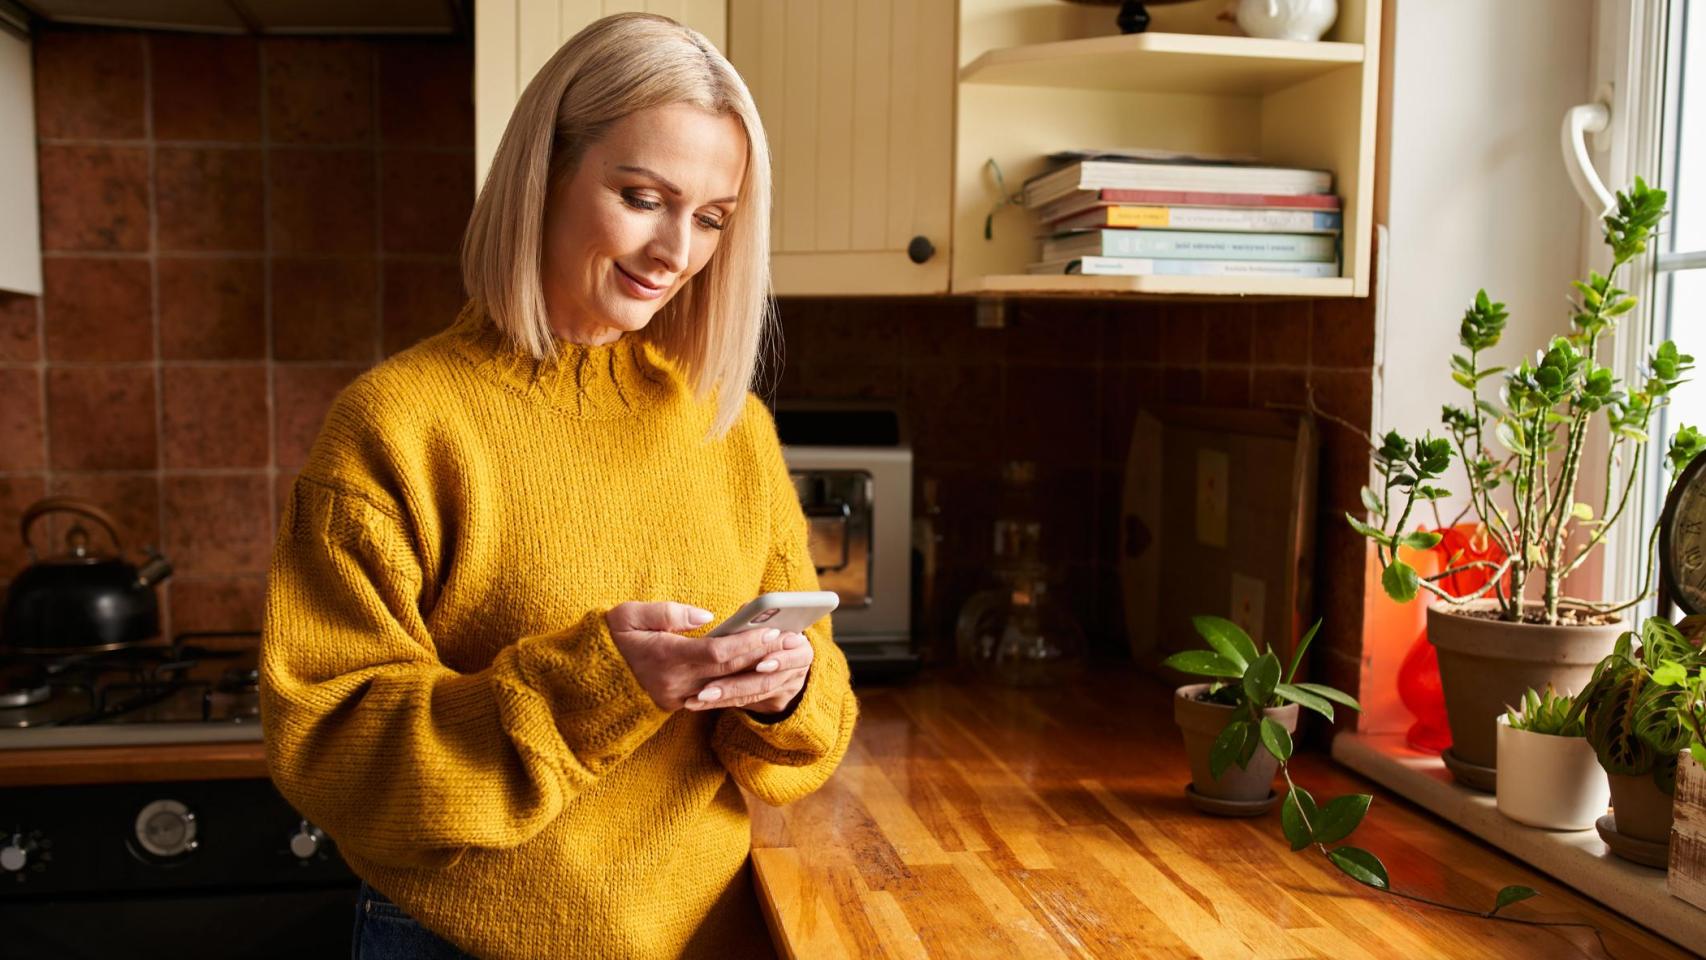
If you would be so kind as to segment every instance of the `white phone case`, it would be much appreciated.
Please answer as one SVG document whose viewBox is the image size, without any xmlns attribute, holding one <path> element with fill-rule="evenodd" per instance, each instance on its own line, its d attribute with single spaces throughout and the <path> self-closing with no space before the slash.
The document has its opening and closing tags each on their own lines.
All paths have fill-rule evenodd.
<svg viewBox="0 0 1706 960">
<path fill-rule="evenodd" d="M 745 604 L 739 611 L 707 633 L 706 636 L 721 636 L 761 628 L 774 628 L 789 632 L 801 632 L 836 609 L 839 604 L 839 595 L 832 591 L 768 592 Z"/>
</svg>

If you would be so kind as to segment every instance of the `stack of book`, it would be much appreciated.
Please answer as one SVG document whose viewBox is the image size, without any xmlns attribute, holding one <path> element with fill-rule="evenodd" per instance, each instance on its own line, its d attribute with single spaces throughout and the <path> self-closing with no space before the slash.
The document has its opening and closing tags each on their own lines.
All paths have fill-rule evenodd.
<svg viewBox="0 0 1706 960">
<path fill-rule="evenodd" d="M 1036 214 L 1044 229 L 1041 257 L 1027 269 L 1034 274 L 1173 275 L 1296 277 L 1338 277 L 1342 220 L 1340 197 L 1334 196 L 1331 172 L 1196 158 L 1157 158 L 1130 154 L 1102 155 L 1065 154 L 1052 157 L 1066 163 L 1024 183 L 1025 205 Z"/>
</svg>

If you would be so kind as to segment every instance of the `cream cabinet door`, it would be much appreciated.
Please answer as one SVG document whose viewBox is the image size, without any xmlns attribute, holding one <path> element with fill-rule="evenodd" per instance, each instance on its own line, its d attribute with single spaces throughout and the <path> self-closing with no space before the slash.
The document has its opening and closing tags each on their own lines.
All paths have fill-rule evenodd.
<svg viewBox="0 0 1706 960">
<path fill-rule="evenodd" d="M 785 295 L 926 294 L 947 292 L 949 279 L 956 16 L 955 0 L 728 0 L 729 56 L 754 93 L 771 147 L 775 186 L 771 242 L 776 293 Z"/>
<path fill-rule="evenodd" d="M 703 33 L 717 48 L 726 50 L 726 8 L 724 0 L 480 0 L 475 5 L 476 189 L 483 182 L 516 100 L 538 70 L 564 42 L 589 23 L 601 17 L 620 12 L 641 11 L 661 14 L 675 19 Z"/>
</svg>

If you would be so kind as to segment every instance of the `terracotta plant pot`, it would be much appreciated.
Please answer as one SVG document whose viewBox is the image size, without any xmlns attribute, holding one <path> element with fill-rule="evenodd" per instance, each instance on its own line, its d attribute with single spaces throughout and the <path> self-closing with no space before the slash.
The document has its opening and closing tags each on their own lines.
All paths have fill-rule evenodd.
<svg viewBox="0 0 1706 960">
<path fill-rule="evenodd" d="M 1497 716 L 1497 808 L 1501 814 L 1523 824 L 1553 830 L 1589 830 L 1606 811 L 1610 796 L 1608 783 L 1591 744 L 1583 737 L 1559 736 L 1512 728 L 1504 715 Z"/>
<path fill-rule="evenodd" d="M 1235 708 L 1195 699 L 1209 690 L 1210 684 L 1194 684 L 1176 688 L 1174 704 L 1175 719 L 1182 731 L 1192 772 L 1192 785 L 1198 795 L 1206 798 L 1237 803 L 1258 803 L 1268 799 L 1279 762 L 1263 747 L 1258 747 L 1247 768 L 1240 769 L 1236 764 L 1229 766 L 1218 780 L 1211 776 L 1209 759 L 1211 748 L 1233 714 Z M 1283 707 L 1266 709 L 1263 714 L 1280 723 L 1288 733 L 1296 733 L 1299 707 L 1293 703 Z"/>
<path fill-rule="evenodd" d="M 1617 832 L 1625 837 L 1660 844 L 1668 844 L 1674 817 L 1673 797 L 1663 792 L 1654 781 L 1651 774 L 1629 775 L 1608 773 L 1611 800 Z"/>
<path fill-rule="evenodd" d="M 1550 626 L 1485 619 L 1453 612 L 1442 604 L 1428 608 L 1428 638 L 1437 650 L 1453 745 L 1450 751 L 1459 762 L 1488 769 L 1497 768 L 1496 719 L 1509 705 L 1520 704 L 1526 689 L 1543 690 L 1549 685 L 1559 694 L 1580 692 L 1591 679 L 1595 666 L 1609 653 L 1626 627 L 1621 621 L 1603 625 Z M 1493 784 L 1473 782 L 1454 766 L 1453 771 L 1460 781 L 1480 789 L 1492 789 Z M 1494 602 L 1477 600 L 1466 609 L 1492 610 Z"/>
</svg>

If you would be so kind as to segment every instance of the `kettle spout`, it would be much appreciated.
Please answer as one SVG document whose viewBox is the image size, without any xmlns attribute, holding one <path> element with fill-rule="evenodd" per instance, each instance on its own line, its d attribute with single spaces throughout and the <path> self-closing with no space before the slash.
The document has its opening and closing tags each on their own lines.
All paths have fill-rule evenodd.
<svg viewBox="0 0 1706 960">
<path fill-rule="evenodd" d="M 151 547 L 148 551 L 150 558 L 137 572 L 134 586 L 138 588 L 144 588 L 153 586 L 167 579 L 173 573 L 173 566 L 166 558 Z"/>
</svg>

